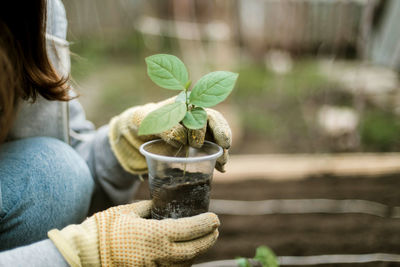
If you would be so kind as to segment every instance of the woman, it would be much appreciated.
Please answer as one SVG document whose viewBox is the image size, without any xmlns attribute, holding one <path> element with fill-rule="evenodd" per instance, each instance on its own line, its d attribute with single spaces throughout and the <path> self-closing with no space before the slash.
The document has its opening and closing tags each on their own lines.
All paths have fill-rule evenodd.
<svg viewBox="0 0 400 267">
<path fill-rule="evenodd" d="M 65 40 L 67 26 L 64 9 L 60 0 L 49 0 L 46 13 L 46 0 L 4 1 L 0 7 L 0 249 L 0 265 L 13 266 L 67 266 L 104 265 L 147 266 L 184 264 L 213 245 L 218 235 L 218 218 L 211 212 L 184 219 L 155 221 L 147 219 L 151 206 L 151 200 L 128 205 L 121 205 L 129 202 L 137 189 L 140 175 L 146 172 L 146 164 L 138 149 L 145 139 L 162 138 L 170 144 L 192 143 L 198 139 L 186 140 L 186 130 L 179 125 L 157 137 L 153 136 L 140 139 L 135 132 L 144 116 L 166 102 L 134 107 L 113 118 L 109 124 L 97 130 L 85 118 L 83 110 L 68 83 L 69 65 L 68 44 Z M 231 140 L 231 132 L 224 118 L 217 112 L 210 110 L 208 128 L 217 143 L 224 147 L 225 154 L 219 159 L 216 168 L 222 171 L 227 159 L 227 153 Z M 117 206 L 95 214 L 81 223 L 89 213 L 106 209 L 111 206 Z M 204 131 L 195 131 L 194 136 L 204 135 Z"/>
</svg>

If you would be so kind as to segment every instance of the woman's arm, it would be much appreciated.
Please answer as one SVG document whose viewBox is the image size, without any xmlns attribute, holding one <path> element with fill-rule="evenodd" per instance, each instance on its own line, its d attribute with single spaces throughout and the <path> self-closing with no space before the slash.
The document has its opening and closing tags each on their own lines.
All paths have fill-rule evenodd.
<svg viewBox="0 0 400 267">
<path fill-rule="evenodd" d="M 137 175 L 130 174 L 123 169 L 115 157 L 110 146 L 108 136 L 108 125 L 104 126 L 96 130 L 93 124 L 86 119 L 84 110 L 79 102 L 76 99 L 69 102 L 70 128 L 70 143 L 75 149 L 86 161 L 91 171 L 97 186 L 95 192 L 93 203 L 101 205 L 93 208 L 99 210 L 114 205 L 125 204 L 132 199 L 140 183 Z"/>
<path fill-rule="evenodd" d="M 26 266 L 39 267 L 51 267 L 55 266 L 60 267 L 67 267 L 69 266 L 52 242 L 48 239 L 42 241 L 34 243 L 30 245 L 25 246 L 2 252 L 0 254 L 0 266 L 11 266 L 22 267 Z"/>
</svg>

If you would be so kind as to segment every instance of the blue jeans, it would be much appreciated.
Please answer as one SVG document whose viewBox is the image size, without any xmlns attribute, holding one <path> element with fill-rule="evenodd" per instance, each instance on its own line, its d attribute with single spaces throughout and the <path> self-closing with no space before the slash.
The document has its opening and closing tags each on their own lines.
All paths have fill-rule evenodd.
<svg viewBox="0 0 400 267">
<path fill-rule="evenodd" d="M 47 232 L 51 229 L 56 228 L 60 229 L 69 224 L 82 222 L 87 215 L 94 187 L 94 183 L 86 162 L 68 145 L 55 139 L 44 137 L 36 137 L 0 144 L 0 251 L 35 242 L 47 238 Z"/>
</svg>

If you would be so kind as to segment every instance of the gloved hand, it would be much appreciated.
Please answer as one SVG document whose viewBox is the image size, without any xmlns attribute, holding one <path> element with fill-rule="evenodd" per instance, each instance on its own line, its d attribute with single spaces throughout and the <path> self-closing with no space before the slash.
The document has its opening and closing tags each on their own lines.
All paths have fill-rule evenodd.
<svg viewBox="0 0 400 267">
<path fill-rule="evenodd" d="M 141 201 L 136 203 L 114 207 L 102 212 L 97 213 L 79 225 L 70 225 L 61 230 L 54 229 L 49 232 L 48 236 L 71 266 L 161 266 L 188 265 L 194 257 L 210 248 L 215 242 L 218 236 L 219 221 L 215 213 L 204 213 L 196 216 L 177 219 L 154 220 L 144 218 L 150 216 L 152 201 Z"/>
<path fill-rule="evenodd" d="M 224 166 L 228 159 L 228 150 L 231 145 L 232 134 L 227 122 L 220 113 L 212 109 L 206 109 L 208 116 L 208 120 L 207 124 L 203 129 L 197 130 L 191 130 L 187 131 L 185 127 L 179 124 L 168 130 L 160 134 L 154 135 L 139 136 L 137 133 L 140 125 L 144 118 L 151 112 L 165 105 L 175 101 L 175 97 L 156 103 L 152 103 L 141 106 L 134 107 L 127 110 L 118 116 L 114 117 L 110 123 L 110 127 L 109 136 L 111 147 L 116 157 L 124 169 L 129 172 L 136 174 L 141 174 L 147 172 L 147 165 L 143 156 L 139 151 L 139 147 L 145 142 L 154 139 L 161 138 L 169 144 L 176 147 L 188 144 L 194 147 L 201 147 L 205 139 L 209 140 L 216 143 L 222 147 L 224 152 L 222 156 L 217 159 L 216 169 L 224 173 Z"/>
</svg>

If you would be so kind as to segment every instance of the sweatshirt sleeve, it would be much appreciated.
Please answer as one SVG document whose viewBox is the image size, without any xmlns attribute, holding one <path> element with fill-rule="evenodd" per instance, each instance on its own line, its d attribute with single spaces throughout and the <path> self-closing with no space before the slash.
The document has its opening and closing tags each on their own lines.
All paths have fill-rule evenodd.
<svg viewBox="0 0 400 267">
<path fill-rule="evenodd" d="M 67 267 L 69 266 L 57 249 L 49 239 L 47 239 L 42 241 L 34 243 L 33 244 L 5 251 L 0 253 L 0 266 L 8 266 L 23 267 L 27 266 L 38 267 L 54 267 L 52 266 L 61 267 Z"/>
<path fill-rule="evenodd" d="M 116 159 L 110 147 L 108 140 L 108 127 L 106 126 L 96 130 L 92 123 L 86 120 L 84 110 L 78 101 L 74 98 L 69 104 L 70 143 L 75 149 L 86 161 L 90 169 L 96 185 L 92 207 L 92 212 L 104 209 L 110 206 L 115 205 L 124 204 L 131 200 L 139 184 L 138 177 L 124 171 Z M 47 33 L 65 40 L 67 33 L 67 24 L 66 13 L 62 1 L 58 0 L 47 1 Z M 60 65 L 61 57 L 53 57 L 52 64 L 56 66 Z M 68 73 L 69 71 L 69 58 L 65 58 L 64 64 L 61 64 Z"/>
<path fill-rule="evenodd" d="M 140 180 L 137 175 L 130 174 L 123 169 L 114 155 L 109 144 L 108 131 L 108 126 L 106 125 L 96 130 L 93 124 L 86 119 L 84 110 L 78 101 L 75 99 L 69 102 L 70 130 L 70 142 L 72 146 L 86 161 L 90 169 L 96 184 L 96 187 L 93 201 L 94 211 L 101 210 L 113 205 L 125 204 L 133 199 L 134 194 L 140 184 Z"/>
</svg>

